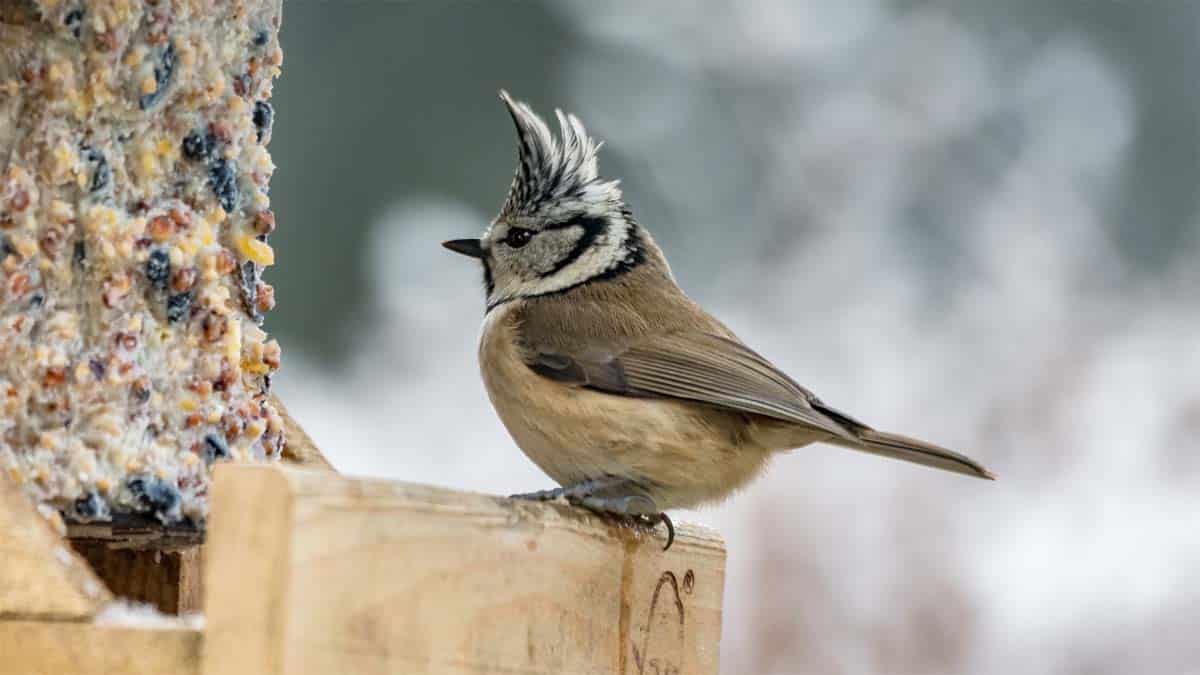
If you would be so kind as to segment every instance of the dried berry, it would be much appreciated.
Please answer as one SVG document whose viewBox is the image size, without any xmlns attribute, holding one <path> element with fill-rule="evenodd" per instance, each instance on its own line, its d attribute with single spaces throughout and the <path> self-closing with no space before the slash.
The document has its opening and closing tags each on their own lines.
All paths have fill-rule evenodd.
<svg viewBox="0 0 1200 675">
<path fill-rule="evenodd" d="M 48 257 L 53 258 L 57 255 L 59 249 L 64 238 L 63 232 L 58 227 L 49 226 L 39 239 L 39 245 L 42 250 Z"/>
<path fill-rule="evenodd" d="M 179 269 L 172 275 L 171 284 L 171 289 L 177 293 L 182 293 L 191 290 L 197 280 L 198 274 L 195 268 L 188 268 Z"/>
<path fill-rule="evenodd" d="M 127 295 L 131 287 L 131 280 L 128 274 L 124 272 L 118 272 L 104 279 L 102 286 L 101 298 L 104 306 L 110 309 L 116 307 L 120 300 Z"/>
<path fill-rule="evenodd" d="M 258 212 L 255 216 L 253 223 L 254 230 L 259 236 L 268 235 L 274 231 L 276 225 L 274 213 L 269 209 Z"/>
<path fill-rule="evenodd" d="M 262 360 L 264 364 L 273 369 L 278 369 L 281 364 L 281 350 L 277 341 L 273 340 L 265 344 L 263 350 Z"/>
<path fill-rule="evenodd" d="M 275 305 L 274 288 L 269 284 L 264 283 L 260 281 L 256 289 L 256 306 L 259 311 L 264 314 L 274 309 Z"/>
<path fill-rule="evenodd" d="M 224 316 L 211 312 L 206 313 L 202 321 L 202 329 L 205 339 L 211 342 L 214 342 L 224 336 L 227 329 L 228 319 Z"/>
<path fill-rule="evenodd" d="M 151 393 L 150 382 L 145 378 L 141 378 L 135 381 L 131 387 L 130 394 L 132 400 L 138 404 L 143 404 L 149 401 Z"/>
<path fill-rule="evenodd" d="M 95 34 L 95 40 L 100 51 L 107 52 L 111 52 L 117 48 L 117 37 L 112 30 L 109 30 L 104 32 L 99 32 Z"/>
<path fill-rule="evenodd" d="M 171 295 L 168 299 L 166 311 L 167 321 L 170 323 L 175 323 L 187 317 L 189 313 L 192 300 L 192 292 L 188 292 Z"/>
<path fill-rule="evenodd" d="M 73 261 L 77 266 L 82 266 L 86 259 L 86 243 L 82 240 L 75 241 L 73 252 Z"/>
<path fill-rule="evenodd" d="M 139 105 L 142 110 L 146 110 L 159 102 L 167 89 L 175 69 L 176 56 L 173 43 L 168 42 L 163 50 L 153 71 L 156 87 L 155 91 L 142 95 L 139 99 Z"/>
<path fill-rule="evenodd" d="M 66 375 L 65 368 L 54 366 L 46 369 L 42 379 L 42 385 L 47 388 L 60 386 L 66 381 Z"/>
<path fill-rule="evenodd" d="M 100 191 L 107 187 L 111 181 L 111 169 L 103 152 L 90 147 L 85 146 L 82 148 L 86 161 L 94 165 L 93 174 L 89 186 L 90 192 L 95 193 Z"/>
<path fill-rule="evenodd" d="M 245 425 L 241 415 L 233 413 L 229 413 L 221 417 L 221 423 L 224 429 L 226 439 L 231 440 L 235 439 L 242 434 Z"/>
<path fill-rule="evenodd" d="M 73 506 L 73 514 L 76 519 L 82 522 L 88 522 L 94 520 L 102 519 L 108 514 L 108 506 L 104 499 L 94 492 L 89 492 L 75 499 Z"/>
<path fill-rule="evenodd" d="M 148 281 L 157 289 L 165 289 L 167 285 L 170 275 L 170 266 L 169 257 L 165 249 L 159 248 L 151 252 L 146 264 L 145 273 Z"/>
<path fill-rule="evenodd" d="M 11 298 L 23 296 L 29 289 L 29 275 L 26 273 L 19 273 L 10 277 L 8 284 L 8 291 Z"/>
<path fill-rule="evenodd" d="M 72 10 L 65 15 L 64 20 L 64 24 L 72 33 L 77 40 L 81 36 L 82 20 L 85 14 L 84 10 L 80 8 Z"/>
<path fill-rule="evenodd" d="M 98 359 L 93 358 L 88 361 L 89 368 L 96 380 L 99 380 L 103 378 L 107 370 L 106 364 Z"/>
<path fill-rule="evenodd" d="M 145 511 L 151 511 L 161 520 L 168 523 L 179 519 L 180 496 L 176 487 L 152 476 L 147 475 L 131 478 L 127 483 L 127 487 L 141 509 Z"/>
<path fill-rule="evenodd" d="M 269 140 L 272 126 L 274 113 L 272 105 L 266 101 L 259 101 L 255 103 L 253 111 L 253 122 L 257 130 L 257 139 L 259 143 L 263 142 L 264 137 Z"/>
<path fill-rule="evenodd" d="M 263 46 L 267 44 L 269 40 L 269 33 L 265 30 L 260 30 L 254 35 L 253 40 L 253 44 L 256 46 Z"/>
<path fill-rule="evenodd" d="M 232 213 L 238 201 L 237 170 L 236 164 L 222 158 L 214 161 L 209 170 L 209 184 L 223 209 L 228 213 Z"/>
<path fill-rule="evenodd" d="M 257 266 L 251 261 L 246 261 L 239 267 L 239 287 L 244 308 L 251 318 L 256 322 L 262 322 L 262 316 L 258 310 L 257 303 L 258 271 Z"/>
<path fill-rule="evenodd" d="M 218 273 L 223 275 L 231 273 L 234 269 L 236 264 L 236 260 L 233 255 L 227 250 L 223 249 L 217 254 L 216 269 Z"/>
<path fill-rule="evenodd" d="M 191 227 L 192 221 L 190 215 L 183 211 L 177 208 L 173 208 L 169 211 L 169 215 L 173 223 L 177 229 L 185 230 Z"/>
<path fill-rule="evenodd" d="M 166 241 L 172 234 L 174 229 L 174 225 L 171 219 L 165 215 L 160 215 L 152 219 L 147 227 L 147 232 L 154 241 L 161 242 Z"/>
<path fill-rule="evenodd" d="M 30 200 L 28 192 L 22 189 L 17 189 L 10 201 L 10 205 L 13 211 L 18 212 L 22 212 L 28 207 Z"/>
<path fill-rule="evenodd" d="M 30 300 L 30 308 L 37 308 L 42 306 L 44 302 L 44 296 L 39 293 L 33 295 Z"/>
<path fill-rule="evenodd" d="M 184 138 L 182 145 L 182 152 L 186 158 L 196 161 L 207 161 L 210 157 L 217 144 L 217 139 L 210 133 L 202 133 L 198 131 L 194 131 Z"/>
<path fill-rule="evenodd" d="M 206 464 L 210 464 L 218 459 L 228 459 L 230 455 L 227 443 L 219 434 L 211 433 L 205 436 L 204 441 L 204 457 Z"/>
<path fill-rule="evenodd" d="M 208 126 L 208 133 L 214 137 L 218 141 L 222 143 L 228 143 L 232 141 L 233 137 L 233 132 L 229 124 L 221 120 L 212 121 Z"/>
</svg>

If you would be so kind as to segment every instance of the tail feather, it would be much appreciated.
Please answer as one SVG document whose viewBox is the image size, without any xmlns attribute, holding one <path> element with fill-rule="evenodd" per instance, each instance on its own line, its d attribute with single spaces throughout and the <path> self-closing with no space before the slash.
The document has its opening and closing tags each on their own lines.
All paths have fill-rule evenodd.
<svg viewBox="0 0 1200 675">
<path fill-rule="evenodd" d="M 961 474 L 995 481 L 995 476 L 980 464 L 963 455 L 929 443 L 900 435 L 881 432 L 865 428 L 853 429 L 860 442 L 854 443 L 839 439 L 832 441 L 838 445 L 887 457 L 906 461 Z"/>
</svg>

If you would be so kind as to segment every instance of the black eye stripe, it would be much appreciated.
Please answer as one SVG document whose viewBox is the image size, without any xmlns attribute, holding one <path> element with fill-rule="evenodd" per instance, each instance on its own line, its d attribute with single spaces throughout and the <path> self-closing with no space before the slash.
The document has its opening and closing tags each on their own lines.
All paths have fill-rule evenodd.
<svg viewBox="0 0 1200 675">
<path fill-rule="evenodd" d="M 597 237 L 608 229 L 609 223 L 606 218 L 580 217 L 564 223 L 548 226 L 545 230 L 558 229 L 564 229 L 576 226 L 583 228 L 583 233 L 576 242 L 573 248 L 548 271 L 539 276 L 544 278 L 554 275 L 572 263 L 591 247 Z"/>
<path fill-rule="evenodd" d="M 581 226 L 587 229 L 588 227 L 587 222 L 599 219 L 597 219 L 580 216 L 563 222 L 546 225 L 543 229 L 543 231 L 557 230 L 566 229 L 577 226 Z"/>
</svg>

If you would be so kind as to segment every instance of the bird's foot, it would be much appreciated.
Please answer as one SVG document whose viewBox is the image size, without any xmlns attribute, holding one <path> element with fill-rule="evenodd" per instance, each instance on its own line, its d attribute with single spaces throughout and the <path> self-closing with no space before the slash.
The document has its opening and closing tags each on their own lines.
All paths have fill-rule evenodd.
<svg viewBox="0 0 1200 675">
<path fill-rule="evenodd" d="M 659 509 L 651 498 L 642 494 L 636 494 L 640 489 L 626 479 L 612 478 L 603 478 L 582 481 L 565 487 L 511 495 L 510 498 L 537 501 L 554 501 L 562 497 L 571 504 L 585 508 L 597 514 L 611 518 L 629 526 L 653 529 L 661 523 L 666 526 L 668 537 L 664 551 L 670 549 L 675 537 L 675 530 L 671 519 Z"/>
<path fill-rule="evenodd" d="M 512 494 L 508 497 L 511 499 L 516 499 L 534 501 L 553 501 L 564 495 L 564 489 L 560 487 L 551 489 L 535 491 L 533 492 Z"/>
<path fill-rule="evenodd" d="M 584 498 L 624 484 L 626 481 L 614 478 L 585 480 L 568 486 L 526 493 L 522 493 L 510 495 L 510 499 L 518 499 L 536 501 L 553 501 L 563 497 L 569 500 Z"/>
<path fill-rule="evenodd" d="M 579 497 L 567 497 L 571 503 L 588 509 L 598 514 L 614 518 L 625 524 L 637 527 L 646 527 L 652 530 L 660 523 L 665 524 L 668 536 L 664 551 L 670 549 L 675 537 L 675 531 L 672 521 L 665 513 L 660 511 L 652 499 L 643 495 L 635 495 L 616 497 L 590 495 Z"/>
</svg>

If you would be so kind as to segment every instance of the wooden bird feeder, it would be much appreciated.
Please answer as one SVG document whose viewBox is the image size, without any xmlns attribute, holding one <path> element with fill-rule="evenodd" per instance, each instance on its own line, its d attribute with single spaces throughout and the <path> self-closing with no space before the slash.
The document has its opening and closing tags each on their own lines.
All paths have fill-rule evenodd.
<svg viewBox="0 0 1200 675">
<path fill-rule="evenodd" d="M 709 531 L 683 523 L 673 548 L 663 553 L 664 534 L 637 532 L 564 505 L 523 502 L 396 482 L 345 477 L 329 470 L 315 447 L 292 425 L 287 465 L 217 465 L 207 533 L 165 530 L 142 523 L 68 527 L 63 537 L 5 480 L 0 487 L 0 673 L 204 675 L 338 673 L 524 674 L 587 673 L 622 675 L 712 674 L 717 672 L 725 553 L 721 538 Z M 105 609 L 122 599 L 152 603 L 167 615 L 150 623 Z"/>
</svg>

